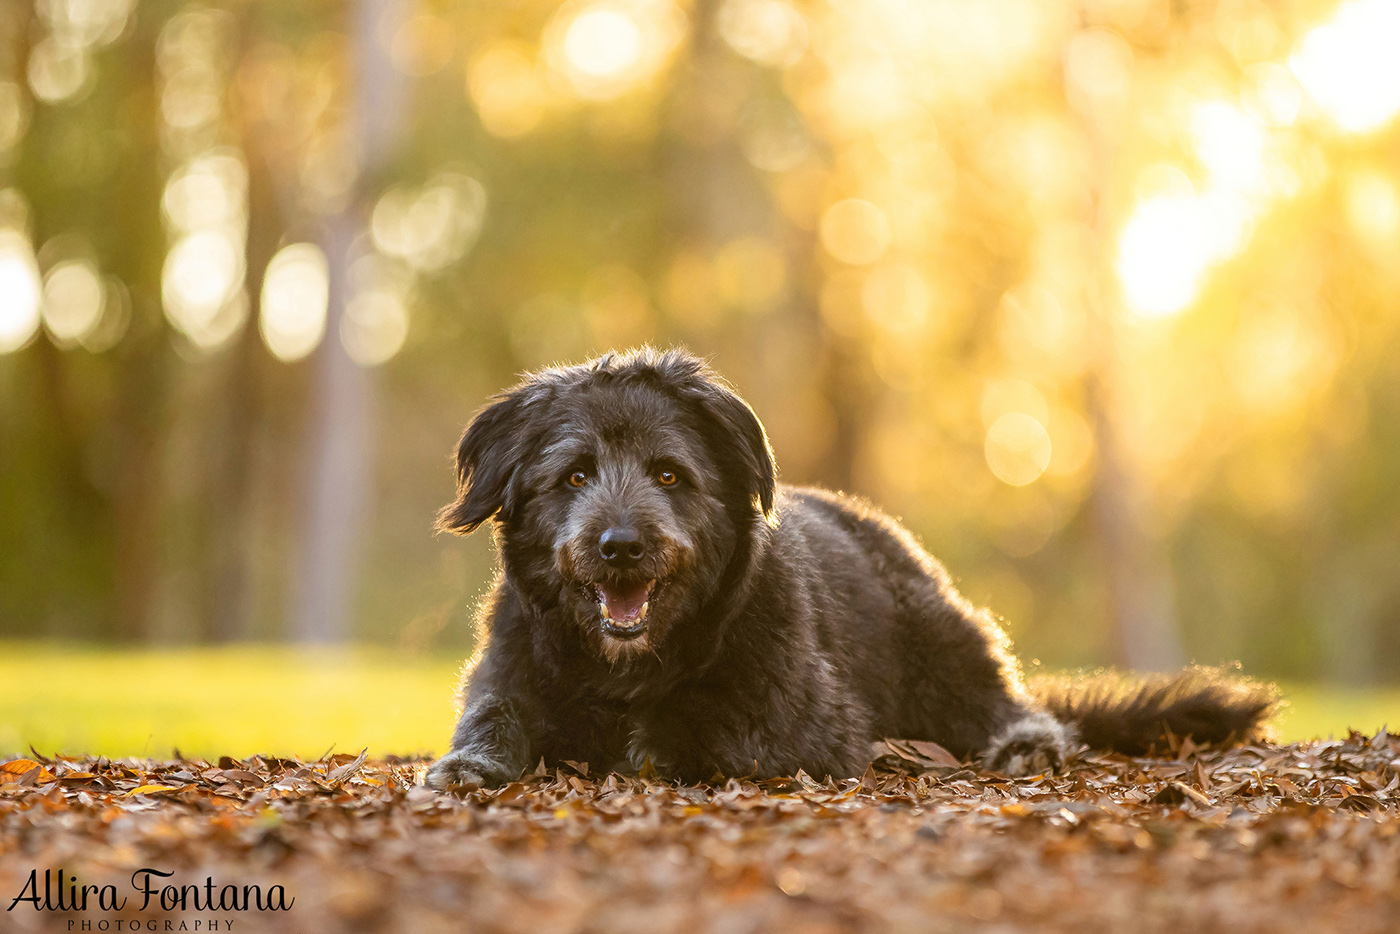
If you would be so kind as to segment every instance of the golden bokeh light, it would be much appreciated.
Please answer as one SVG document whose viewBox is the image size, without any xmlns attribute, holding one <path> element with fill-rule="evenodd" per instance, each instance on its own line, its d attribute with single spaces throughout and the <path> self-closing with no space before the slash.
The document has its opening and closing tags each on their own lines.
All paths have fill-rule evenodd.
<svg viewBox="0 0 1400 934">
<path fill-rule="evenodd" d="M 1232 54 L 1235 59 L 1242 64 L 1266 60 L 1275 56 L 1283 36 L 1276 18 L 1266 4 L 1242 4 L 1222 4 L 1212 10 L 1215 22 L 1215 32 L 1218 39 Z"/>
<path fill-rule="evenodd" d="M 171 127 L 187 130 L 197 129 L 215 121 L 219 114 L 221 90 L 215 76 L 201 72 L 194 74 L 180 74 L 178 78 L 167 83 L 161 95 L 161 113 L 164 120 Z"/>
<path fill-rule="evenodd" d="M 163 307 L 168 321 L 198 349 L 211 352 L 224 346 L 244 327 L 250 304 L 242 289 L 245 270 L 244 242 L 247 219 L 247 169 L 238 151 L 217 147 L 200 153 L 177 166 L 168 179 L 161 197 L 161 211 L 172 241 L 162 272 L 161 286 Z"/>
<path fill-rule="evenodd" d="M 326 330 L 329 289 L 329 273 L 327 260 L 320 247 L 310 243 L 295 243 L 282 247 L 269 262 L 264 278 L 259 310 L 260 331 L 268 349 L 281 361 L 291 362 L 304 358 L 318 346 Z"/>
<path fill-rule="evenodd" d="M 1190 130 L 1196 155 L 1206 170 L 1209 186 L 1244 193 L 1257 192 L 1266 185 L 1266 149 L 1268 142 L 1265 127 L 1253 116 L 1225 100 L 1208 100 L 1196 104 L 1190 110 Z"/>
<path fill-rule="evenodd" d="M 244 266 L 242 244 L 229 229 L 215 228 L 185 235 L 175 242 L 167 255 L 162 274 L 162 298 L 167 320 L 202 350 L 212 350 L 223 346 L 241 327 L 246 316 L 246 307 L 235 300 L 242 285 Z"/>
<path fill-rule="evenodd" d="M 191 5 L 167 21 L 159 33 L 156 46 L 160 114 L 167 129 L 191 143 L 199 141 L 198 149 L 207 147 L 214 136 L 206 132 L 216 125 L 223 111 L 227 78 L 223 67 L 228 61 L 237 24 L 229 11 Z"/>
<path fill-rule="evenodd" d="M 847 44 L 833 37 L 825 51 L 827 58 L 835 64 L 826 90 L 825 115 L 844 132 L 857 134 L 860 130 L 892 126 L 911 117 L 916 111 L 916 102 L 911 99 L 894 60 L 883 48 L 854 43 Z"/>
<path fill-rule="evenodd" d="M 1064 307 L 1052 291 L 1036 284 L 1024 284 L 1006 292 L 999 304 L 998 338 L 1004 350 L 1012 359 L 1040 358 L 1062 363 L 1076 360 L 1083 333 L 1082 321 Z"/>
<path fill-rule="evenodd" d="M 468 71 L 468 90 L 484 128 L 496 137 L 510 138 L 523 136 L 538 125 L 546 112 L 549 96 L 548 88 L 530 49 L 519 42 L 506 41 L 491 47 L 474 59 Z"/>
<path fill-rule="evenodd" d="M 1080 32 L 1071 38 L 1064 51 L 1064 71 L 1067 96 L 1078 109 L 1097 117 L 1116 117 L 1129 98 L 1134 60 L 1133 50 L 1123 37 L 1114 31 L 1105 29 L 1091 29 Z"/>
<path fill-rule="evenodd" d="M 737 53 L 758 63 L 778 67 L 792 66 L 801 59 L 808 45 L 808 21 L 797 8 L 784 0 L 726 0 L 717 17 L 717 26 L 721 36 Z"/>
<path fill-rule="evenodd" d="M 1400 228 L 1400 196 L 1393 178 L 1375 169 L 1363 169 L 1351 173 L 1345 181 L 1344 194 L 1346 216 L 1354 231 L 1372 247 L 1395 247 Z"/>
<path fill-rule="evenodd" d="M 425 77 L 441 71 L 452 59 L 456 45 L 455 31 L 451 23 L 439 17 L 427 14 L 418 14 L 405 21 L 395 33 L 390 44 L 390 59 L 395 68 L 409 77 Z"/>
<path fill-rule="evenodd" d="M 1116 269 L 1127 307 L 1146 319 L 1174 315 L 1191 305 L 1200 293 L 1206 273 L 1216 263 L 1238 250 L 1248 232 L 1251 215 L 1243 200 L 1232 193 L 1215 191 L 1202 195 L 1191 193 L 1167 193 L 1141 201 L 1120 235 Z"/>
<path fill-rule="evenodd" d="M 1339 7 L 1332 19 L 1307 33 L 1290 59 L 1289 66 L 1309 96 L 1340 129 L 1357 133 L 1373 131 L 1390 122 L 1400 111 L 1400 5 L 1393 0 L 1350 0 Z"/>
<path fill-rule="evenodd" d="M 16 230 L 0 228 L 0 354 L 13 352 L 25 346 L 35 334 L 40 324 L 42 295 L 39 274 L 30 242 L 24 234 Z"/>
<path fill-rule="evenodd" d="M 92 66 L 89 54 L 85 48 L 66 46 L 52 37 L 46 37 L 38 42 L 30 52 L 28 67 L 29 86 L 37 99 L 48 104 L 59 104 L 74 98 L 89 87 L 92 76 Z"/>
<path fill-rule="evenodd" d="M 643 56 L 643 35 L 640 27 L 634 18 L 622 10 L 605 6 L 595 6 L 579 14 L 565 31 L 563 51 L 572 70 L 583 78 L 583 82 L 603 82 L 614 81 L 638 68 Z"/>
<path fill-rule="evenodd" d="M 979 412 L 982 423 L 988 428 L 1006 414 L 1023 413 L 1043 424 L 1048 423 L 1050 408 L 1044 393 L 1028 380 L 1016 377 L 987 379 L 981 394 Z"/>
<path fill-rule="evenodd" d="M 745 156 L 753 166 L 764 171 L 776 173 L 786 172 L 802 164 L 812 152 L 812 143 L 799 115 L 788 105 L 777 102 L 763 101 L 747 108 L 741 120 L 741 145 Z"/>
<path fill-rule="evenodd" d="M 1159 165 L 1144 169 L 1139 178 L 1141 198 L 1119 235 L 1116 268 L 1126 307 L 1144 318 L 1174 315 L 1196 302 L 1210 268 L 1240 252 L 1259 217 L 1274 201 L 1295 195 L 1303 181 L 1298 168 L 1288 165 L 1284 154 L 1289 151 L 1270 126 L 1291 123 L 1285 79 L 1274 72 L 1257 72 L 1261 82 L 1275 82 L 1275 102 L 1246 108 L 1220 98 L 1197 100 L 1186 109 L 1193 152 L 1206 177 L 1199 193 L 1179 168 Z"/>
<path fill-rule="evenodd" d="M 476 179 L 457 173 L 441 173 L 419 189 L 406 186 L 393 186 L 378 199 L 371 217 L 371 234 L 376 248 L 386 255 L 400 259 L 423 271 L 437 270 L 460 258 L 474 245 L 484 223 L 487 207 L 486 189 Z"/>
<path fill-rule="evenodd" d="M 870 265 L 882 258 L 890 245 L 892 234 L 889 218 L 880 208 L 868 201 L 860 199 L 846 199 L 831 205 L 822 215 L 820 226 L 820 241 L 829 254 L 841 262 L 853 265 Z"/>
<path fill-rule="evenodd" d="M 1036 209 L 1047 212 L 1074 209 L 1086 199 L 1087 168 L 1085 147 L 1069 122 L 1049 116 L 1039 116 L 1026 119 L 1007 120 L 986 138 L 980 158 L 990 174 L 1034 202 Z"/>
<path fill-rule="evenodd" d="M 1327 385 L 1341 356 L 1338 338 L 1325 324 L 1312 320 L 1293 307 L 1275 306 L 1251 320 L 1238 330 L 1231 345 L 1231 385 L 1241 405 L 1256 416 L 1289 417 L 1313 393 L 1320 391 Z"/>
<path fill-rule="evenodd" d="M 1142 203 L 1122 232 L 1117 268 L 1127 304 L 1131 309 L 1147 316 L 1163 316 L 1182 310 L 1195 298 L 1209 257 L 1204 248 L 1204 226 L 1207 222 L 1199 208 L 1199 202 L 1193 196 L 1164 196 Z"/>
<path fill-rule="evenodd" d="M 918 106 L 950 100 L 968 102 L 990 94 L 1029 69 L 1052 61 L 1074 21 L 1068 6 L 1034 0 L 861 0 L 839 5 L 821 29 L 813 29 L 813 45 L 820 56 L 839 71 L 833 83 L 835 116 L 854 125 L 889 125 L 889 120 L 918 113 Z"/>
<path fill-rule="evenodd" d="M 1295 77 L 1284 67 L 1272 62 L 1260 62 L 1246 69 L 1247 84 L 1245 91 L 1246 104 L 1254 115 L 1268 125 L 1274 127 L 1291 127 L 1298 118 L 1302 101 L 1302 92 Z"/>
<path fill-rule="evenodd" d="M 988 428 L 985 439 L 984 452 L 988 467 L 998 479 L 1012 486 L 1025 486 L 1039 479 L 1051 462 L 1052 448 L 1050 437 L 1041 421 L 1026 413 L 1012 412 L 1001 416 Z"/>
<path fill-rule="evenodd" d="M 614 98 L 638 85 L 661 69 L 679 44 L 686 30 L 685 14 L 666 0 L 598 0 L 598 2 L 567 4 L 558 11 L 546 31 L 545 42 L 552 66 L 567 79 L 575 92 L 584 99 L 602 100 Z"/>
<path fill-rule="evenodd" d="M 387 362 L 399 353 L 408 337 L 414 275 L 403 264 L 380 255 L 372 253 L 359 258 L 352 264 L 348 278 L 352 292 L 340 322 L 339 337 L 349 357 L 361 366 L 374 367 Z"/>
<path fill-rule="evenodd" d="M 61 42 L 70 47 L 85 47 L 107 45 L 119 38 L 125 28 L 136 0 L 38 0 L 34 6 L 40 18 Z"/>
<path fill-rule="evenodd" d="M 105 275 L 102 280 L 102 312 L 95 326 L 86 332 L 80 340 L 81 346 L 92 353 L 102 353 L 117 346 L 128 331 L 131 323 L 132 313 L 130 292 L 124 282 L 112 275 Z M 241 316 L 246 319 L 246 311 Z"/>
<path fill-rule="evenodd" d="M 200 154 L 176 170 L 168 180 L 162 198 L 162 210 L 167 222 L 173 230 L 184 233 L 219 227 L 241 227 L 246 221 L 247 170 L 241 158 L 233 151 L 216 149 Z"/>
<path fill-rule="evenodd" d="M 90 260 L 73 259 L 57 263 L 45 274 L 43 282 L 43 321 L 49 332 L 60 346 L 69 346 L 83 342 L 97 329 L 102 320 L 106 298 L 104 286 L 97 269 Z"/>
<path fill-rule="evenodd" d="M 28 128 L 30 113 L 27 98 L 18 84 L 10 81 L 0 81 L 0 159 L 19 143 Z"/>
<path fill-rule="evenodd" d="M 921 337 L 930 325 L 933 301 L 930 285 L 920 271 L 907 263 L 893 263 L 879 266 L 871 270 L 861 289 L 861 303 L 869 320 L 892 335 L 914 339 Z"/>
<path fill-rule="evenodd" d="M 355 295 L 347 304 L 340 326 L 340 337 L 348 355 L 357 363 L 366 367 L 378 366 L 393 358 L 402 347 L 407 337 L 409 318 L 408 308 L 401 295 L 389 290 L 372 290 Z"/>
<path fill-rule="evenodd" d="M 715 255 L 713 266 L 715 291 L 719 300 L 728 306 L 755 313 L 767 312 L 784 297 L 787 287 L 787 270 L 785 258 L 772 242 L 764 238 L 751 236 L 738 238 L 725 244 Z"/>
</svg>

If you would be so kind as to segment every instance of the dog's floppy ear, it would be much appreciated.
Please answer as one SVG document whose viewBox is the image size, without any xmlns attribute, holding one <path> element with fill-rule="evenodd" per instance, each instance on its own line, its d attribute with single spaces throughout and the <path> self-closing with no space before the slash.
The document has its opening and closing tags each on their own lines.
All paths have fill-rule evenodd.
<svg viewBox="0 0 1400 934">
<path fill-rule="evenodd" d="M 701 383 L 693 397 L 708 416 L 714 427 L 708 440 L 733 470 L 745 479 L 747 493 L 756 500 L 764 517 L 772 517 L 776 480 L 775 462 L 766 434 L 757 416 L 744 400 L 721 383 L 710 380 Z"/>
<path fill-rule="evenodd" d="M 456 468 L 458 492 L 456 501 L 438 512 L 436 529 L 466 535 L 494 516 L 507 520 L 518 501 L 517 467 L 526 459 L 527 438 L 524 433 L 524 394 L 517 390 L 497 397 L 474 417 L 464 432 L 456 451 Z"/>
</svg>

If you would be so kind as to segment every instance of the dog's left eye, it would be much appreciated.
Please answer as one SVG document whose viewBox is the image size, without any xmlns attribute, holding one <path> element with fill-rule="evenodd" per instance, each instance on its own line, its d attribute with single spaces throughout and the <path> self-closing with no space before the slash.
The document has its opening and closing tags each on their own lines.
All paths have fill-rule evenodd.
<svg viewBox="0 0 1400 934">
<path fill-rule="evenodd" d="M 574 471 L 567 479 L 570 486 L 577 488 L 585 486 L 588 480 L 588 475 L 583 471 Z"/>
<path fill-rule="evenodd" d="M 674 486 L 678 481 L 678 475 L 674 472 L 670 470 L 662 470 L 657 473 L 656 478 L 659 483 L 664 486 Z"/>
</svg>

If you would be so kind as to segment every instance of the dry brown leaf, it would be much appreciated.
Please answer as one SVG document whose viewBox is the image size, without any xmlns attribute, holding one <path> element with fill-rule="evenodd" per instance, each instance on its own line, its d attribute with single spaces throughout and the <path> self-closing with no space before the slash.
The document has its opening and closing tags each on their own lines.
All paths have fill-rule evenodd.
<svg viewBox="0 0 1400 934">
<path fill-rule="evenodd" d="M 335 783 L 344 781 L 358 772 L 365 762 L 367 754 L 367 748 L 354 759 L 334 769 L 326 775 L 327 783 Z"/>
</svg>

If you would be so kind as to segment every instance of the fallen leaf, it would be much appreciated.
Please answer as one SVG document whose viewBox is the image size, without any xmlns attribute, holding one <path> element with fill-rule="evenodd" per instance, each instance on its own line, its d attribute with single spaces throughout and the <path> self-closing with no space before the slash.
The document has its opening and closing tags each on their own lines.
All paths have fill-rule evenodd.
<svg viewBox="0 0 1400 934">
<path fill-rule="evenodd" d="M 131 796 L 139 794 L 153 794 L 179 791 L 183 790 L 181 786 L 177 786 L 153 784 L 142 784 L 125 792 L 125 796 Z"/>
<path fill-rule="evenodd" d="M 366 760 L 367 748 L 360 753 L 358 757 L 347 763 L 334 769 L 326 775 L 326 781 L 331 784 L 341 782 L 352 776 L 360 770 Z"/>
<path fill-rule="evenodd" d="M 54 776 L 38 762 L 27 758 L 19 758 L 0 764 L 0 781 L 15 781 L 34 772 L 33 778 L 27 784 L 40 783 L 54 781 Z M 6 775 L 14 777 L 7 779 Z"/>
</svg>

